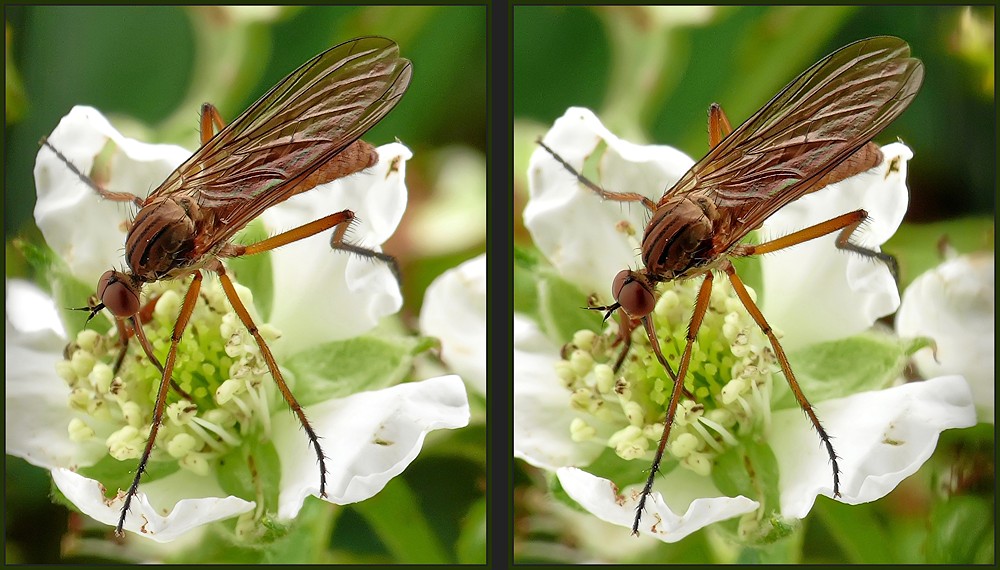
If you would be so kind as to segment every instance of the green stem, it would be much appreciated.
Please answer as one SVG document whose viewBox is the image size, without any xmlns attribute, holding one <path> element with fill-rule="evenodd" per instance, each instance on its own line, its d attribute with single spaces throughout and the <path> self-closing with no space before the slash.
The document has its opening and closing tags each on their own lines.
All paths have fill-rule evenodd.
<svg viewBox="0 0 1000 570">
<path fill-rule="evenodd" d="M 669 78 L 675 76 L 676 62 L 684 56 L 678 53 L 678 44 L 670 26 L 656 25 L 650 22 L 643 8 L 608 7 L 598 10 L 608 35 L 611 52 L 610 74 L 604 108 L 600 114 L 604 123 L 613 131 L 629 141 L 642 142 L 648 139 L 645 129 L 657 112 L 663 100 Z"/>
<path fill-rule="evenodd" d="M 208 102 L 219 108 L 225 121 L 231 121 L 239 111 L 249 89 L 259 80 L 271 51 L 270 31 L 264 25 L 231 19 L 221 9 L 204 7 L 192 7 L 187 9 L 195 35 L 195 59 L 188 92 L 173 114 L 163 121 L 157 128 L 160 139 L 168 141 L 190 141 L 192 131 L 196 132 L 198 111 L 203 103 Z"/>
</svg>

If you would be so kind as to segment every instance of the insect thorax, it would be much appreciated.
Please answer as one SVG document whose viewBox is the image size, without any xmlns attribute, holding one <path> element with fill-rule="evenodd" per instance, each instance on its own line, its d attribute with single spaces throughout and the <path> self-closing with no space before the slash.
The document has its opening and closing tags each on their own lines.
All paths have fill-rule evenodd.
<svg viewBox="0 0 1000 570">
<path fill-rule="evenodd" d="M 672 198 L 657 208 L 646 228 L 642 243 L 642 256 L 647 272 L 665 280 L 687 277 L 699 272 L 714 259 L 711 253 L 718 214 L 711 200 L 701 195 L 683 194 Z"/>
<path fill-rule="evenodd" d="M 144 281 L 151 281 L 170 276 L 176 269 L 190 266 L 198 260 L 191 258 L 197 232 L 197 219 L 199 210 L 194 200 L 187 196 L 176 197 L 167 196 L 146 205 L 139 210 L 129 229 L 126 241 L 126 260 L 135 275 Z"/>
</svg>

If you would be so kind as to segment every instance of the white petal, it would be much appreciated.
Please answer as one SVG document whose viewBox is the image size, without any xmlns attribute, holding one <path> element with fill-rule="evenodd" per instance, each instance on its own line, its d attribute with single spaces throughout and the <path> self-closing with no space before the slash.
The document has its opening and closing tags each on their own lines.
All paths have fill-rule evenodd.
<svg viewBox="0 0 1000 570">
<path fill-rule="evenodd" d="M 694 499 L 682 515 L 678 515 L 664 502 L 661 493 L 654 491 L 647 499 L 639 528 L 640 533 L 652 536 L 669 543 L 676 542 L 708 525 L 753 511 L 759 507 L 758 503 L 745 497 L 706 497 Z M 612 482 L 595 476 L 576 468 L 562 468 L 557 471 L 558 479 L 568 495 L 600 519 L 631 529 L 642 485 L 630 487 L 622 494 Z"/>
<path fill-rule="evenodd" d="M 65 339 L 66 333 L 52 299 L 43 291 L 31 282 L 20 279 L 9 279 L 5 281 L 6 293 L 6 317 L 14 328 L 23 333 L 36 333 L 47 332 L 48 336 L 60 339 Z"/>
<path fill-rule="evenodd" d="M 485 396 L 487 379 L 486 366 L 486 255 L 483 254 L 441 274 L 433 281 L 426 291 L 420 315 L 420 329 L 425 334 L 439 338 L 442 344 L 441 357 L 447 365 L 480 394 Z"/>
<path fill-rule="evenodd" d="M 579 284 L 584 291 L 598 292 L 609 300 L 612 280 L 621 269 L 638 264 L 637 243 L 617 229 L 620 222 L 630 225 L 640 238 L 650 213 L 641 204 L 603 201 L 592 191 L 580 185 L 576 179 L 544 149 L 539 148 L 533 153 L 529 166 L 529 185 L 530 199 L 524 210 L 524 222 L 538 247 L 563 276 Z M 544 142 L 578 170 L 603 141 L 608 146 L 601 159 L 600 179 L 593 181 L 609 191 L 640 193 L 656 201 L 694 162 L 671 147 L 637 145 L 621 140 L 605 128 L 590 110 L 571 107 L 553 126 L 544 138 Z"/>
<path fill-rule="evenodd" d="M 901 481 L 918 470 L 934 450 L 940 432 L 946 429 L 969 427 L 975 424 L 975 412 L 968 384 L 957 375 L 906 384 L 885 390 L 854 394 L 845 398 L 824 401 L 815 406 L 818 416 L 833 440 L 834 447 L 841 460 L 841 503 L 856 504 L 873 501 L 885 496 Z M 784 516 L 799 519 L 806 517 L 818 493 L 832 498 L 832 473 L 827 452 L 801 411 L 793 409 L 774 413 L 770 437 L 781 475 L 781 509 Z"/>
<path fill-rule="evenodd" d="M 68 423 L 74 417 L 86 417 L 70 411 L 68 403 L 70 388 L 56 373 L 56 362 L 63 360 L 62 351 L 67 341 L 49 328 L 32 331 L 19 330 L 15 325 L 22 320 L 10 318 L 16 307 L 26 308 L 27 299 L 37 298 L 38 294 L 13 280 L 8 282 L 7 313 L 8 317 L 5 322 L 5 374 L 6 384 L 5 407 L 5 444 L 7 453 L 20 457 L 34 465 L 46 468 L 91 465 L 107 452 L 99 442 L 82 444 L 69 440 Z"/>
<path fill-rule="evenodd" d="M 131 504 L 124 528 L 132 533 L 159 542 L 169 542 L 200 526 L 247 512 L 255 508 L 255 503 L 246 501 L 234 496 L 222 498 L 215 496 L 225 494 L 212 477 L 198 477 L 189 471 L 181 470 L 172 475 L 141 486 Z M 85 514 L 98 521 L 113 526 L 117 525 L 124 500 L 124 493 L 110 500 L 105 498 L 103 488 L 99 482 L 87 478 L 67 469 L 54 469 L 51 474 L 59 490 Z M 160 508 L 156 508 L 151 504 L 149 496 Z M 188 497 L 177 501 L 176 496 Z"/>
<path fill-rule="evenodd" d="M 325 342 L 357 336 L 372 328 L 383 317 L 399 310 L 403 304 L 398 284 L 387 264 L 332 250 L 329 244 L 333 229 L 279 248 L 272 255 L 275 294 L 269 322 L 282 331 L 284 344 L 300 351 Z M 377 165 L 367 170 L 307 191 L 265 211 L 263 219 L 271 235 L 285 231 L 346 209 L 353 211 L 357 217 L 347 235 L 348 242 L 378 251 L 396 229 L 406 207 L 405 162 L 413 155 L 404 145 L 394 143 L 377 148 L 380 158 Z"/>
<path fill-rule="evenodd" d="M 581 466 L 589 464 L 602 453 L 604 446 L 596 443 L 573 441 L 570 436 L 570 424 L 575 417 L 582 417 L 594 421 L 592 416 L 573 411 L 570 406 L 570 393 L 562 384 L 555 371 L 555 364 L 558 360 L 559 349 L 546 338 L 532 321 L 514 315 L 514 455 L 537 467 L 552 470 L 565 466 Z M 609 430 L 604 436 L 611 435 Z"/>
<path fill-rule="evenodd" d="M 458 376 L 450 375 L 396 386 L 378 391 L 365 392 L 307 407 L 305 411 L 321 440 L 322 447 L 328 458 L 327 501 L 337 504 L 349 504 L 365 500 L 375 495 L 394 477 L 402 472 L 417 457 L 427 432 L 438 429 L 454 429 L 468 425 L 470 414 L 465 386 Z M 307 495 L 319 495 L 319 474 L 315 456 L 296 418 L 286 412 L 274 418 L 274 442 L 283 468 L 278 516 L 283 520 L 296 517 Z"/>
<path fill-rule="evenodd" d="M 111 268 L 124 266 L 123 249 L 125 238 L 123 224 L 135 211 L 134 205 L 102 199 L 74 173 L 47 147 L 42 147 L 37 156 L 34 172 L 37 191 L 35 219 L 48 244 L 68 264 L 72 274 L 87 283 L 96 283 L 101 274 Z M 112 176 L 107 189 L 145 196 L 159 185 L 191 152 L 178 146 L 146 144 L 123 136 L 94 108 L 76 105 L 48 137 L 48 141 L 71 161 L 83 173 L 89 172 L 96 157 L 110 140 L 120 149 L 113 159 Z"/>
<path fill-rule="evenodd" d="M 923 349 L 913 356 L 921 375 L 927 378 L 949 374 L 959 374 L 969 382 L 976 402 L 979 420 L 994 423 L 995 391 L 995 266 L 993 252 L 951 259 L 917 277 L 904 292 L 902 302 L 896 317 L 896 330 L 902 336 L 913 337 L 924 336 L 932 338 L 936 344 L 936 352 L 930 348 Z"/>
<path fill-rule="evenodd" d="M 899 305 L 898 289 L 886 265 L 836 248 L 835 243 L 838 232 L 761 257 L 764 276 L 762 309 L 770 324 L 785 334 L 781 342 L 786 349 L 842 338 L 866 330 L 879 318 L 895 311 Z M 854 235 L 853 242 L 876 250 L 897 230 L 909 202 L 905 181 L 907 162 L 912 156 L 911 150 L 899 142 L 882 147 L 884 159 L 879 167 L 798 199 L 769 218 L 762 226 L 761 240 L 773 239 L 861 208 L 867 211 L 870 219 Z"/>
</svg>

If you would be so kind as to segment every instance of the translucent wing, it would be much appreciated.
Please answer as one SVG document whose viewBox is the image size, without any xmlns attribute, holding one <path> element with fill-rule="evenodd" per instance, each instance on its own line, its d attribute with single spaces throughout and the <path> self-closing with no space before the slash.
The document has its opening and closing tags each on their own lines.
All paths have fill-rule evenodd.
<svg viewBox="0 0 1000 570">
<path fill-rule="evenodd" d="M 909 104 L 919 89 L 923 75 L 922 62 L 910 57 L 909 45 L 896 37 L 874 37 L 847 45 L 816 63 L 789 84 L 776 96 L 696 163 L 661 200 L 661 205 L 669 196 L 689 192 L 707 192 L 731 229 L 721 233 L 716 252 L 724 252 L 784 205 L 813 190 L 822 177 L 861 148 L 900 114 Z"/>
<path fill-rule="evenodd" d="M 411 75 L 411 63 L 398 55 L 398 45 L 384 37 L 363 37 L 338 45 L 314 57 L 285 78 L 184 162 L 151 196 L 179 193 L 196 197 L 201 208 L 212 208 L 222 230 L 211 237 L 212 244 L 226 239 L 270 206 L 281 202 L 293 194 L 295 185 L 363 135 L 395 106 L 408 86 Z"/>
</svg>

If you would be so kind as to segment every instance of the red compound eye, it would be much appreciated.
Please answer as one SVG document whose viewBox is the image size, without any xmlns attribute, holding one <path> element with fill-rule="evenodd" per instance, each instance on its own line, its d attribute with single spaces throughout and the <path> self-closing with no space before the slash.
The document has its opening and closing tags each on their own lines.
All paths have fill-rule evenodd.
<svg viewBox="0 0 1000 570">
<path fill-rule="evenodd" d="M 655 306 L 655 299 L 653 293 L 645 282 L 639 279 L 633 271 L 623 270 L 617 274 L 613 282 L 612 292 L 615 299 L 628 314 L 633 317 L 643 317 L 652 312 Z"/>
<path fill-rule="evenodd" d="M 100 277 L 98 288 L 98 296 L 103 304 L 118 318 L 125 318 L 130 317 L 138 313 L 140 306 L 139 297 L 124 274 L 116 271 L 107 271 Z"/>
</svg>

